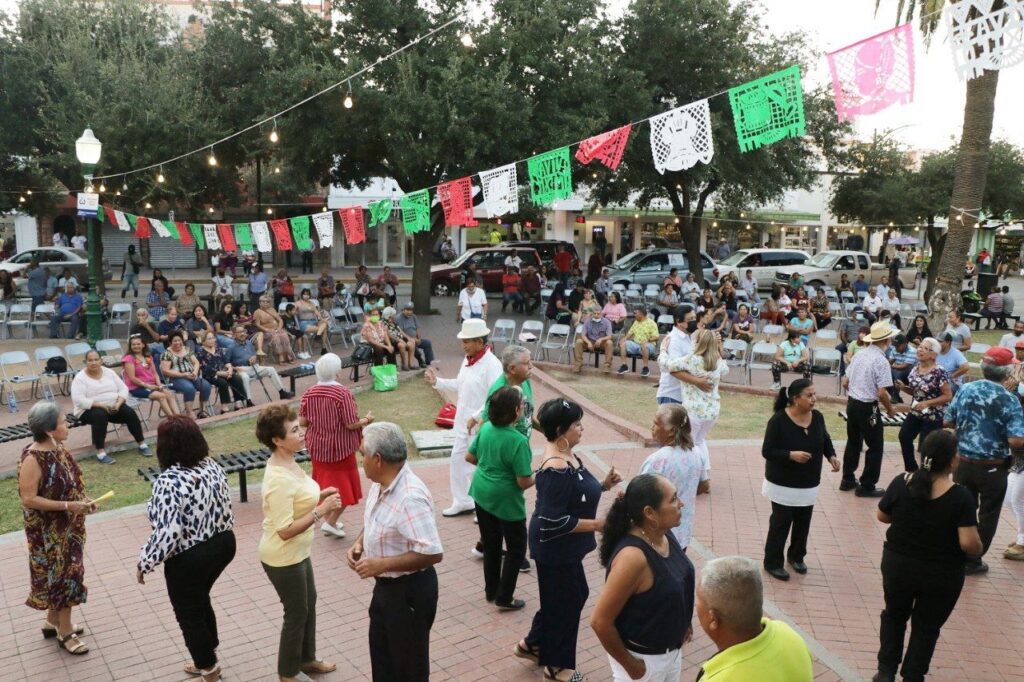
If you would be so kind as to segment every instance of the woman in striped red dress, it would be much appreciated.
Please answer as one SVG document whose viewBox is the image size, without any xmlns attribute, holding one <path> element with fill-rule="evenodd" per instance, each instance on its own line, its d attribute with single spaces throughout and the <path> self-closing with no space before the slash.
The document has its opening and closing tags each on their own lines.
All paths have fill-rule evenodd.
<svg viewBox="0 0 1024 682">
<path fill-rule="evenodd" d="M 301 400 L 299 413 L 300 425 L 306 430 L 305 441 L 312 463 L 312 477 L 322 489 L 333 487 L 339 491 L 342 507 L 325 515 L 321 527 L 323 534 L 340 538 L 346 537 L 342 525 L 338 520 L 345 507 L 359 502 L 362 496 L 358 465 L 354 456 L 362 440 L 362 428 L 373 422 L 372 413 L 359 419 L 356 402 L 350 391 L 339 382 L 342 361 L 335 353 L 329 353 L 320 357 L 315 366 L 318 383 L 306 391 Z"/>
</svg>

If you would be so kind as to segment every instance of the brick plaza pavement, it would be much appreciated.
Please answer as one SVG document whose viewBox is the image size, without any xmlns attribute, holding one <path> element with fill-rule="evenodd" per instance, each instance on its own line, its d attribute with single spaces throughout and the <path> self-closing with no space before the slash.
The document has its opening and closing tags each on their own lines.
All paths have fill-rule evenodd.
<svg viewBox="0 0 1024 682">
<path fill-rule="evenodd" d="M 0 649 L 0 673 L 7 679 L 75 680 L 177 680 L 186 655 L 158 570 L 142 587 L 135 583 L 134 562 L 149 530 L 141 508 L 131 508 L 90 517 L 85 559 L 90 601 L 76 612 L 76 621 L 86 625 L 90 654 L 73 659 L 39 636 L 40 615 L 23 606 L 28 580 L 23 534 L 13 533 L 0 539 Z M 874 520 L 874 502 L 838 492 L 836 477 L 826 479 L 811 529 L 807 573 L 784 584 L 766 578 L 766 608 L 770 616 L 790 619 L 807 638 L 816 657 L 816 680 L 867 679 L 873 671 L 881 597 L 878 567 L 884 528 Z M 517 595 L 528 602 L 524 612 L 497 612 L 482 600 L 481 565 L 467 553 L 478 535 L 469 516 L 438 520 L 446 556 L 439 566 L 441 597 L 432 639 L 433 680 L 539 680 L 540 670 L 510 655 L 513 644 L 526 632 L 538 599 L 534 574 L 521 575 Z M 989 575 L 969 578 L 957 609 L 942 633 L 930 678 L 938 680 L 1012 680 L 1024 678 L 1024 660 L 1019 649 L 1024 611 L 1024 565 L 1008 563 L 992 552 Z M 213 591 L 222 642 L 220 653 L 227 680 L 273 680 L 281 611 L 276 595 L 260 568 L 256 552 L 261 518 L 257 494 L 248 504 L 235 503 L 238 554 Z M 722 441 L 712 444 L 712 494 L 699 498 L 695 536 L 690 553 L 698 568 L 711 556 L 741 553 L 760 561 L 770 504 L 760 495 L 762 464 L 759 441 Z M 320 677 L 325 680 L 370 679 L 366 613 L 372 585 L 357 578 L 344 564 L 344 553 L 361 526 L 361 504 L 343 515 L 351 537 L 339 541 L 317 536 L 313 554 L 318 586 L 318 651 L 323 658 L 340 663 L 340 672 Z M 631 443 L 589 414 L 580 454 L 598 474 L 612 464 L 628 479 L 651 450 Z M 592 593 L 582 618 L 578 665 L 590 680 L 610 680 L 605 654 L 588 626 L 589 614 L 603 582 L 603 572 L 593 554 L 585 561 Z M 433 491 L 438 511 L 449 503 L 447 460 L 416 462 L 416 471 Z M 690 681 L 715 648 L 697 625 L 694 641 L 684 647 L 685 669 L 681 679 Z M 999 548 L 1010 539 L 1011 519 L 1005 514 L 993 547 Z M 892 451 L 886 458 L 883 481 L 895 475 L 900 458 Z M 538 401 L 551 396 L 551 389 L 538 387 Z"/>
</svg>

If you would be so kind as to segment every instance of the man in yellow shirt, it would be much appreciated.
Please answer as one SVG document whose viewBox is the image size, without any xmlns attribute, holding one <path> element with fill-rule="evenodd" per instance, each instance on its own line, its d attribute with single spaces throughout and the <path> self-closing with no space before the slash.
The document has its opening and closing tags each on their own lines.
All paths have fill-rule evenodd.
<svg viewBox="0 0 1024 682">
<path fill-rule="evenodd" d="M 696 610 L 701 626 L 718 648 L 718 653 L 705 662 L 697 679 L 701 682 L 747 682 L 754 679 L 760 682 L 811 682 L 813 678 L 812 658 L 806 643 L 788 624 L 763 617 L 763 586 L 758 564 L 746 557 L 732 556 L 715 559 L 705 564 L 696 587 Z"/>
<path fill-rule="evenodd" d="M 650 358 L 657 356 L 657 343 L 660 336 L 656 322 L 649 317 L 647 309 L 641 306 L 634 309 L 634 321 L 619 343 L 619 353 L 622 358 L 640 356 L 643 364 L 641 376 L 646 377 L 650 375 L 649 362 Z M 618 369 L 618 374 L 625 374 L 628 370 L 627 364 L 623 363 Z"/>
</svg>

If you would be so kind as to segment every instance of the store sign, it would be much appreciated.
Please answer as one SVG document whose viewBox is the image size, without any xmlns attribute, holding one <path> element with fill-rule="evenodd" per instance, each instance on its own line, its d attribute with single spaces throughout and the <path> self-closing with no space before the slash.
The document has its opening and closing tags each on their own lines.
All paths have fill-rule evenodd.
<svg viewBox="0 0 1024 682">
<path fill-rule="evenodd" d="M 98 213 L 99 197 L 97 193 L 92 193 L 80 192 L 77 196 L 77 214 L 79 217 L 92 218 L 96 218 Z"/>
</svg>

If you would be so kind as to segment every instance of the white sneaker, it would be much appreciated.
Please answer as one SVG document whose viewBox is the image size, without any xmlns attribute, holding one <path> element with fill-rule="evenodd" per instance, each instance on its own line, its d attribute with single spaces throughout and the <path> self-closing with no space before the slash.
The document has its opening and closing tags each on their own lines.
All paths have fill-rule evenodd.
<svg viewBox="0 0 1024 682">
<path fill-rule="evenodd" d="M 324 535 L 340 538 L 345 538 L 346 534 L 342 528 L 333 526 L 326 522 L 322 522 L 321 526 L 321 530 Z"/>
<path fill-rule="evenodd" d="M 775 382 L 771 384 L 770 389 L 776 391 L 777 391 L 781 389 L 781 385 L 779 382 Z"/>
<path fill-rule="evenodd" d="M 471 554 L 474 558 L 479 559 L 483 559 L 484 555 L 481 549 L 475 546 L 471 550 Z"/>
<path fill-rule="evenodd" d="M 463 507 L 454 505 L 442 511 L 442 515 L 445 517 L 452 517 L 471 512 L 475 509 L 472 507 Z"/>
</svg>

